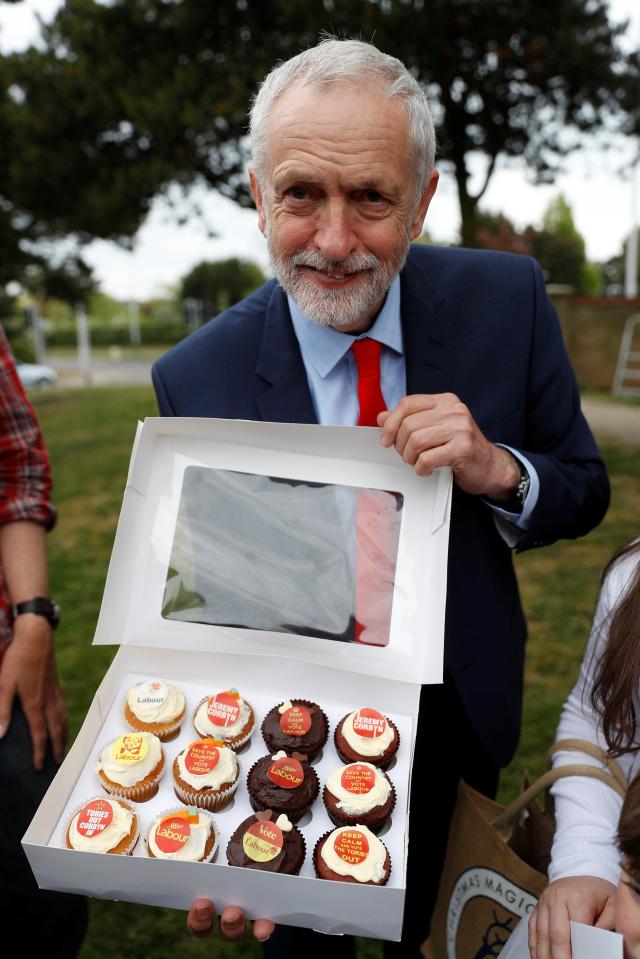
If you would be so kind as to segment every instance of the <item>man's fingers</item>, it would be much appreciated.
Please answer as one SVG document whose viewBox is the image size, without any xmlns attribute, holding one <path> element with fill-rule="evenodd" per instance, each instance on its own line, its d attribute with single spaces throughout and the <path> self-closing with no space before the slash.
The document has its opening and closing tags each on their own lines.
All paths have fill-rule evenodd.
<svg viewBox="0 0 640 959">
<path fill-rule="evenodd" d="M 229 906 L 223 912 L 220 917 L 220 931 L 224 938 L 232 941 L 240 938 L 246 931 L 246 921 L 242 910 L 234 906 Z"/>
<path fill-rule="evenodd" d="M 64 752 L 68 736 L 68 719 L 66 710 L 60 702 L 55 708 L 48 711 L 46 715 L 46 722 L 55 762 L 60 765 L 64 758 Z"/>
<path fill-rule="evenodd" d="M 404 397 L 393 410 L 389 411 L 382 423 L 378 420 L 383 429 L 381 440 L 382 445 L 388 447 L 395 444 L 398 431 L 406 417 L 421 411 L 433 409 L 436 405 L 438 397 L 424 394 L 417 394 L 410 396 Z"/>
<path fill-rule="evenodd" d="M 535 929 L 535 959 L 550 959 L 549 928 L 549 916 L 548 911 L 544 905 L 539 903 L 535 913 L 536 924 Z M 532 951 L 532 958 L 534 953 Z"/>
<path fill-rule="evenodd" d="M 192 935 L 199 937 L 204 937 L 210 934 L 212 930 L 215 917 L 215 907 L 212 901 L 204 899 L 197 899 L 194 902 L 188 914 L 187 921 L 187 928 Z"/>
<path fill-rule="evenodd" d="M 271 935 L 275 929 L 275 925 L 271 920 L 259 919 L 253 922 L 252 927 L 253 935 L 256 940 L 260 942 L 266 941 Z"/>
</svg>

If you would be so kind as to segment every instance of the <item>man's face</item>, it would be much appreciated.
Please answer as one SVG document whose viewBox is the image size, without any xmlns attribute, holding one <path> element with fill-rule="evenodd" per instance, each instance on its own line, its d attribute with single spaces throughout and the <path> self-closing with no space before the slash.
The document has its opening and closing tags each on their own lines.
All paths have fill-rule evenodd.
<svg viewBox="0 0 640 959">
<path fill-rule="evenodd" d="M 324 87 L 295 85 L 274 104 L 268 123 L 266 161 L 261 183 L 250 170 L 251 189 L 259 212 L 259 225 L 266 238 L 278 281 L 313 321 L 348 331 L 367 329 L 382 306 L 390 284 L 403 265 L 410 241 L 419 235 L 426 211 L 437 184 L 437 175 L 434 171 L 421 198 L 416 198 L 416 174 L 405 106 L 373 88 L 360 84 L 335 84 Z"/>
<path fill-rule="evenodd" d="M 616 930 L 624 936 L 624 953 L 625 959 L 640 959 L 640 888 L 630 875 L 623 869 L 619 883 L 616 898 L 616 915 L 615 924 Z"/>
</svg>

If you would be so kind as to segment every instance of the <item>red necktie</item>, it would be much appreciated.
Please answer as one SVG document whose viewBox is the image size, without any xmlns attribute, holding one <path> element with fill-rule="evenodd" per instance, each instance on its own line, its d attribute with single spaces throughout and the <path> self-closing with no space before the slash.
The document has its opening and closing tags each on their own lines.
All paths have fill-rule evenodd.
<svg viewBox="0 0 640 959">
<path fill-rule="evenodd" d="M 386 410 L 385 402 L 382 394 L 380 380 L 380 365 L 381 345 L 378 341 L 368 338 L 354 341 L 351 348 L 355 357 L 358 373 L 359 418 L 357 426 L 377 426 L 377 414 Z"/>
<path fill-rule="evenodd" d="M 398 534 L 395 498 L 389 493 L 381 490 L 361 489 L 357 493 L 356 519 L 355 614 L 355 641 L 375 645 L 388 645 Z M 380 364 L 381 344 L 377 341 L 366 338 L 354 341 L 352 348 L 358 370 L 359 426 L 377 426 L 377 413 L 387 410 L 380 384 Z"/>
</svg>

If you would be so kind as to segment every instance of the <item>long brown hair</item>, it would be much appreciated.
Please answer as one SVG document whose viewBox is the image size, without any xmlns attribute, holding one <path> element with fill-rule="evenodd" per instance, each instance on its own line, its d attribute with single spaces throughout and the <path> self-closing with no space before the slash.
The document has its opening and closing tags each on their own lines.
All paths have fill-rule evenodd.
<svg viewBox="0 0 640 959">
<path fill-rule="evenodd" d="M 640 744 L 636 744 L 636 713 L 634 702 L 640 680 L 640 541 L 634 540 L 618 551 L 604 571 L 603 580 L 613 565 L 630 555 L 638 553 L 639 562 L 627 586 L 610 616 L 608 641 L 598 663 L 591 698 L 592 705 L 601 718 L 602 731 L 611 755 L 617 756 L 640 749 Z"/>
<path fill-rule="evenodd" d="M 622 807 L 617 832 L 618 847 L 623 857 L 623 863 L 625 870 L 637 884 L 640 880 L 640 776 L 636 776 L 629 785 Z"/>
</svg>

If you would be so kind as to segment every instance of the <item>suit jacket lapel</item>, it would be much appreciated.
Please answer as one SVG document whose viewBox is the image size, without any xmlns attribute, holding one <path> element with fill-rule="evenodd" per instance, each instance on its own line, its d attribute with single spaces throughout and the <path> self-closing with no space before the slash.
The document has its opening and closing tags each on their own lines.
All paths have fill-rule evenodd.
<svg viewBox="0 0 640 959">
<path fill-rule="evenodd" d="M 255 371 L 269 386 L 257 398 L 257 404 L 262 420 L 276 422 L 317 423 L 300 349 L 291 321 L 286 297 L 279 284 L 275 284 L 267 308 L 263 333 Z"/>
<path fill-rule="evenodd" d="M 407 394 L 448 392 L 452 390 L 455 343 L 452 319 L 445 307 L 445 297 L 428 275 L 428 255 L 426 250 L 421 250 L 419 258 L 416 254 L 410 255 L 401 274 L 401 309 L 407 385 Z"/>
</svg>

